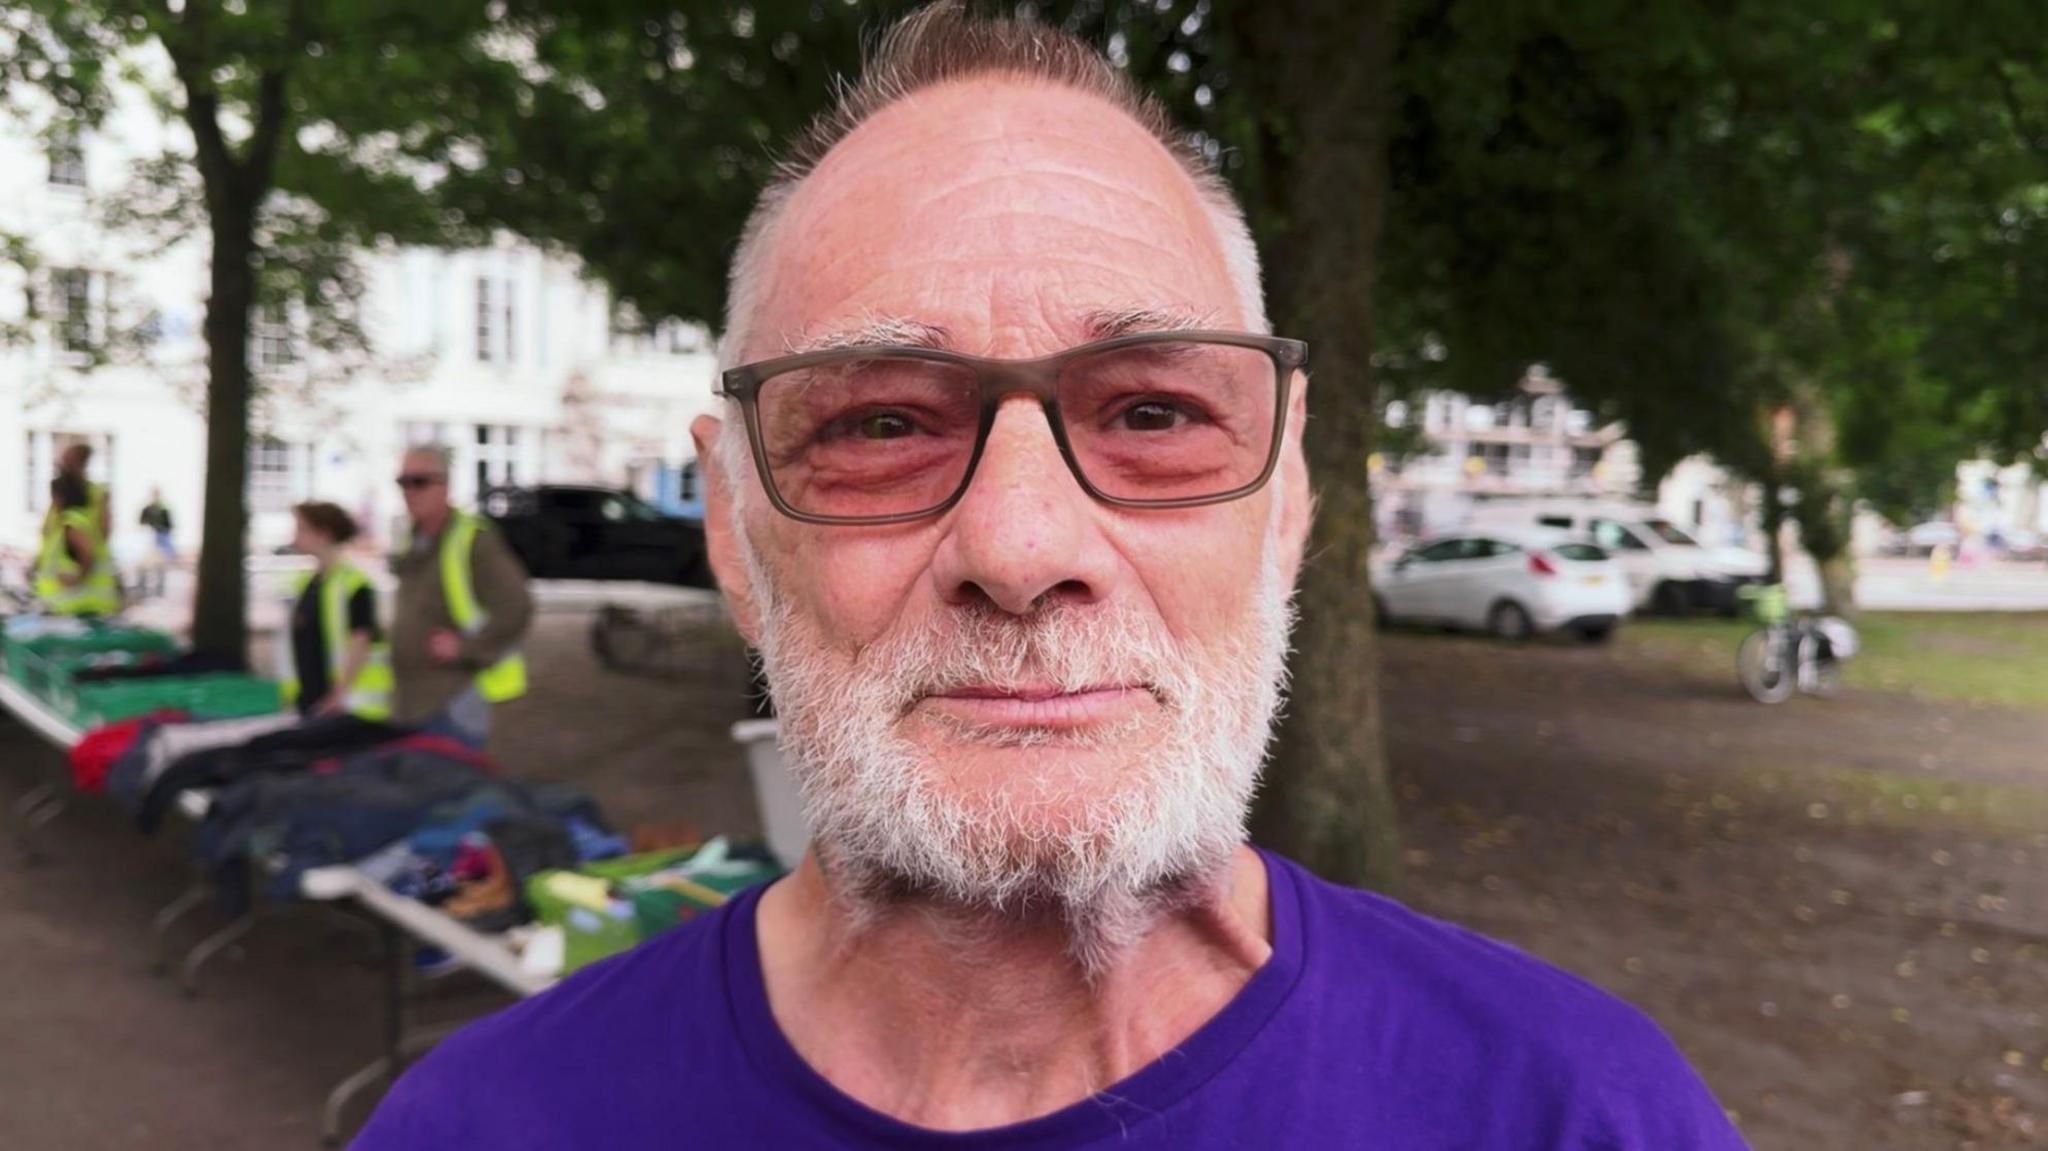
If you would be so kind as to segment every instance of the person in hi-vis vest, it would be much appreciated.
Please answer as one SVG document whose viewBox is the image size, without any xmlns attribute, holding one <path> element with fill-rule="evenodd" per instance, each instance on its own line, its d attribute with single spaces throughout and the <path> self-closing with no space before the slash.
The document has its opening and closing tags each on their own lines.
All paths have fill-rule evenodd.
<svg viewBox="0 0 2048 1151">
<path fill-rule="evenodd" d="M 92 496 L 82 476 L 62 472 L 51 482 L 51 501 L 33 574 L 34 593 L 41 608 L 52 613 L 81 616 L 112 616 L 121 609 L 121 598 L 107 542 L 92 509 Z"/>
<path fill-rule="evenodd" d="M 399 580 L 391 633 L 395 685 L 394 718 L 481 747 L 488 731 L 491 707 L 525 694 L 527 669 L 518 649 L 530 625 L 533 609 L 523 566 L 498 531 L 484 517 L 450 506 L 448 489 L 450 452 L 443 446 L 409 449 L 397 477 L 410 519 L 409 531 L 393 550 L 392 567 Z"/>
<path fill-rule="evenodd" d="M 88 472 L 93 452 L 92 445 L 82 442 L 75 442 L 66 447 L 57 460 L 57 478 L 73 477 L 82 487 L 84 502 L 80 508 L 92 522 L 101 541 L 112 539 L 111 498 L 107 486 L 88 479 Z M 59 512 L 54 499 L 45 514 L 42 529 L 47 536 Z"/>
<path fill-rule="evenodd" d="M 281 631 L 286 647 L 280 666 L 285 697 L 306 717 L 351 713 L 365 719 L 380 720 L 390 715 L 392 679 L 388 650 L 382 646 L 376 608 L 376 592 L 365 573 L 341 555 L 345 546 L 359 534 L 358 524 L 345 510 L 329 502 L 310 502 L 295 506 L 295 549 L 313 558 L 319 566 L 296 582 L 288 625 Z"/>
</svg>

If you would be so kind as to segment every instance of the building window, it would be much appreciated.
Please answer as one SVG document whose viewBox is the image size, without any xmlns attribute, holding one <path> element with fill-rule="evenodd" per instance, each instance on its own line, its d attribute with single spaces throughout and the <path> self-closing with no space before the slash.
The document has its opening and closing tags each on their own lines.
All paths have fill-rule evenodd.
<svg viewBox="0 0 2048 1151">
<path fill-rule="evenodd" d="M 1596 447 L 1581 447 L 1572 448 L 1572 459 L 1569 476 L 1574 479 L 1589 478 L 1601 461 L 1603 454 L 1603 449 Z"/>
<path fill-rule="evenodd" d="M 503 358 L 506 363 L 517 362 L 517 337 L 518 329 L 515 322 L 515 294 L 512 280 L 508 278 L 501 282 L 503 325 Z"/>
<path fill-rule="evenodd" d="M 265 308 L 253 327 L 255 365 L 260 369 L 276 369 L 290 366 L 297 362 L 295 345 L 290 325 L 280 309 Z"/>
<path fill-rule="evenodd" d="M 94 275 L 90 270 L 71 268 L 52 270 L 51 277 L 53 317 L 61 346 L 67 351 L 90 352 L 95 345 L 95 318 L 93 314 Z"/>
<path fill-rule="evenodd" d="M 477 276 L 477 364 L 484 365 L 492 362 L 492 353 L 498 338 L 498 329 L 494 323 L 496 312 L 492 307 L 492 280 L 487 276 Z"/>
<path fill-rule="evenodd" d="M 250 507 L 257 512 L 283 512 L 311 489 L 311 446 L 295 444 L 271 437 L 258 437 L 250 444 L 247 491 Z"/>
<path fill-rule="evenodd" d="M 478 362 L 513 362 L 516 358 L 515 299 L 510 278 L 500 279 L 479 275 L 476 279 L 475 354 Z"/>
<path fill-rule="evenodd" d="M 1506 476 L 1509 471 L 1510 445 L 1503 443 L 1472 443 L 1467 446 L 1468 469 L 1477 474 L 1497 476 Z M 1468 461 L 1480 461 L 1475 466 Z"/>
<path fill-rule="evenodd" d="M 48 148 L 48 182 L 51 186 L 74 189 L 85 189 L 87 184 L 82 132 L 76 124 L 66 124 L 52 139 Z"/>
<path fill-rule="evenodd" d="M 475 459 L 476 489 L 479 495 L 497 487 L 516 485 L 520 479 L 519 457 L 520 431 L 517 427 L 501 425 L 475 425 L 476 454 Z"/>
</svg>

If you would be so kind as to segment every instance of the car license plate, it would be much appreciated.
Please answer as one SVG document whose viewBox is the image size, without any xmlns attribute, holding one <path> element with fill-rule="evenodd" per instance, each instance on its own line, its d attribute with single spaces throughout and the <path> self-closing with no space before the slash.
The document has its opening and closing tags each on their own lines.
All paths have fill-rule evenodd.
<svg viewBox="0 0 2048 1151">
<path fill-rule="evenodd" d="M 1605 585 L 1607 577 L 1604 575 L 1589 575 L 1581 578 L 1584 585 L 1591 586 Z"/>
</svg>

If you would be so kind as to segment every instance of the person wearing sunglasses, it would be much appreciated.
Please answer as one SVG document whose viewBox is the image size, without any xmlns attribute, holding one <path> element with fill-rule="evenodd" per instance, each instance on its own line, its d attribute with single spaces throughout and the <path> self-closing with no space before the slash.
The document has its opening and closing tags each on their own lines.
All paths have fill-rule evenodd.
<svg viewBox="0 0 2048 1151">
<path fill-rule="evenodd" d="M 1722 1111 L 1654 1024 L 1608 995 L 1515 951 L 1318 877 L 1245 843 L 1246 817 L 1277 711 L 1312 502 L 1301 437 L 1310 399 L 1303 344 L 1267 333 L 1254 247 L 1231 193 L 1195 146 L 1098 51 L 1053 27 L 969 17 L 949 3 L 910 16 L 783 161 L 737 249 L 723 345 L 725 413 L 693 427 L 708 479 L 707 546 L 740 631 L 760 649 L 813 839 L 791 873 L 457 1035 L 402 1080 L 359 1141 L 360 1147 L 1374 1149 L 1717 1151 L 1742 1145 Z"/>
<path fill-rule="evenodd" d="M 519 646 L 531 624 L 533 608 L 524 567 L 496 529 L 483 516 L 452 506 L 449 495 L 450 451 L 430 444 L 407 451 L 397 477 L 410 522 L 409 535 L 394 552 L 391 565 L 398 578 L 391 634 L 391 661 L 394 684 L 393 718 L 481 748 L 488 734 L 492 707 L 518 698 L 526 692 L 527 672 Z"/>
</svg>

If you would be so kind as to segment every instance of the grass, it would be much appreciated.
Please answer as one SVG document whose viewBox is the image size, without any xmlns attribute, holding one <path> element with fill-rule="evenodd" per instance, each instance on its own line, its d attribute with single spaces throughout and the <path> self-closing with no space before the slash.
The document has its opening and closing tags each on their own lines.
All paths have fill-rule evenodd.
<svg viewBox="0 0 2048 1151">
<path fill-rule="evenodd" d="M 1854 688 L 1908 693 L 1932 699 L 2019 707 L 2048 707 L 2048 613 L 1867 613 L 1858 622 L 1863 650 L 1845 666 L 1845 683 Z M 1624 643 L 1630 651 L 1662 660 L 1675 660 L 1732 677 L 1735 648 L 1752 626 L 1744 622 L 1640 620 L 1623 629 Z"/>
</svg>

